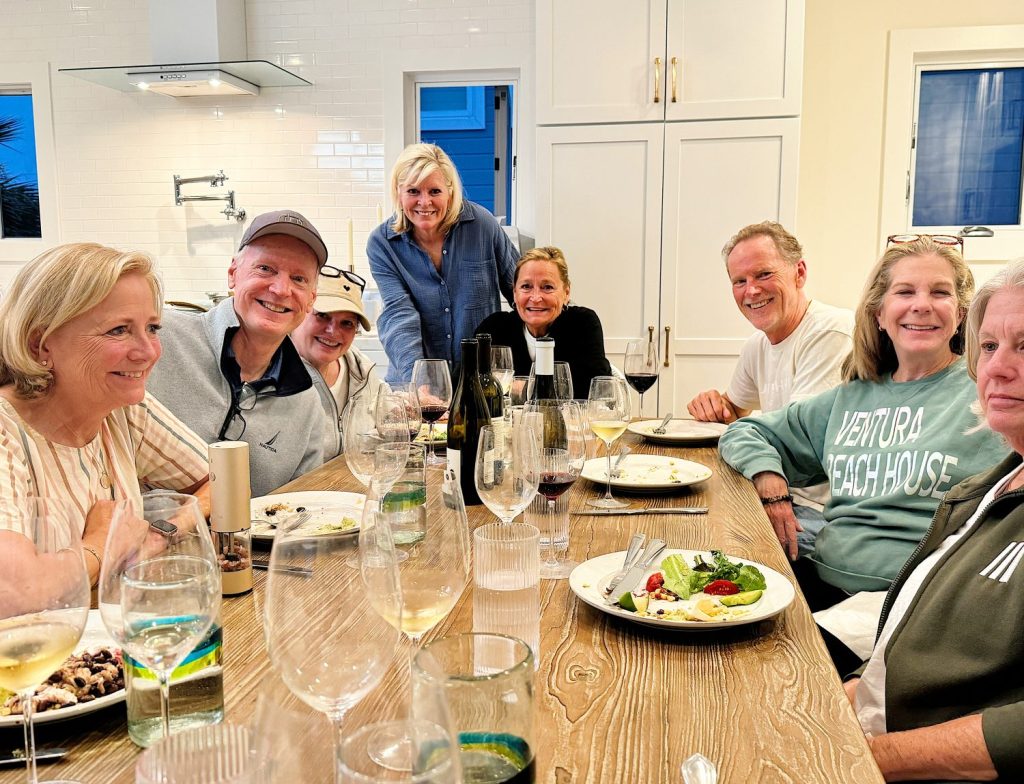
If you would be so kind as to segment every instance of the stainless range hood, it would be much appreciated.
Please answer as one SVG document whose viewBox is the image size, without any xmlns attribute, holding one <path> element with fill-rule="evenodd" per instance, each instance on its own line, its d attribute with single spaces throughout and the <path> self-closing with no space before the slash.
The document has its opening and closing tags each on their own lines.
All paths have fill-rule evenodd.
<svg viewBox="0 0 1024 784">
<path fill-rule="evenodd" d="M 261 87 L 311 86 L 309 81 L 268 61 L 246 59 L 246 32 L 244 0 L 149 0 L 150 32 L 154 64 L 58 69 L 64 73 L 108 87 L 128 92 L 139 91 L 157 92 L 175 97 L 249 95 L 257 95 Z"/>
</svg>

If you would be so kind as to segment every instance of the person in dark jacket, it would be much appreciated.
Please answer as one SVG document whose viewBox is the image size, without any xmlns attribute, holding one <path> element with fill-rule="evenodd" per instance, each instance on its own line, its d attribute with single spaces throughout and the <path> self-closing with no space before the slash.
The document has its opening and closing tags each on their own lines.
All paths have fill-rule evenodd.
<svg viewBox="0 0 1024 784">
<path fill-rule="evenodd" d="M 516 266 L 513 281 L 515 310 L 511 312 L 495 312 L 483 320 L 477 328 L 476 334 L 491 334 L 493 345 L 505 345 L 512 348 L 515 375 L 527 375 L 535 358 L 536 338 L 549 337 L 555 341 L 554 360 L 569 362 L 575 398 L 587 398 L 592 377 L 611 374 L 611 367 L 605 355 L 602 325 L 596 313 L 587 307 L 569 305 L 570 283 L 567 263 L 560 249 L 549 246 L 533 248 L 522 256 Z"/>
<path fill-rule="evenodd" d="M 992 469 L 962 482 L 947 493 L 923 542 L 900 571 L 885 600 L 877 643 L 862 676 L 846 684 L 876 761 L 887 781 L 920 780 L 975 780 L 1017 782 L 1024 780 L 1024 479 L 1024 259 L 1013 263 L 981 288 L 967 316 L 967 364 L 978 385 L 978 403 L 985 425 L 1006 439 L 1014 453 Z"/>
</svg>

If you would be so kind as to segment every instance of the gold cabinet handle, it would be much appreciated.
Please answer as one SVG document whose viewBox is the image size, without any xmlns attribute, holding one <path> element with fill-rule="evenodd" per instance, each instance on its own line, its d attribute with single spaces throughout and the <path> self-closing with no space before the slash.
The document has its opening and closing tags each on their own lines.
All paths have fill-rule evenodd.
<svg viewBox="0 0 1024 784">
<path fill-rule="evenodd" d="M 648 340 L 649 344 L 654 342 L 654 336 L 655 328 L 652 324 L 647 327 L 649 333 Z"/>
<path fill-rule="evenodd" d="M 664 329 L 665 347 L 663 367 L 670 367 L 670 333 L 671 327 L 667 325 Z"/>
<path fill-rule="evenodd" d="M 671 102 L 676 103 L 677 101 L 677 71 L 678 57 L 671 57 Z"/>
<path fill-rule="evenodd" d="M 654 103 L 660 103 L 660 76 L 662 61 L 661 57 L 656 57 L 654 61 L 655 68 L 654 73 L 654 97 L 653 99 Z"/>
</svg>

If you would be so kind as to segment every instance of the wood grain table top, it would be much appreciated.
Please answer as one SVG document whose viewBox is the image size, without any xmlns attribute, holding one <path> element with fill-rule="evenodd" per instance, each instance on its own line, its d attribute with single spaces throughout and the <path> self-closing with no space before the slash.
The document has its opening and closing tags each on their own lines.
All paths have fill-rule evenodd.
<svg viewBox="0 0 1024 784">
<path fill-rule="evenodd" d="M 576 599 L 566 580 L 542 580 L 539 593 L 539 660 L 535 684 L 537 781 L 564 784 L 680 782 L 679 763 L 697 751 L 717 764 L 722 784 L 881 782 L 881 777 L 801 594 L 776 619 L 714 632 L 664 631 L 608 616 Z M 714 548 L 765 564 L 792 579 L 792 573 L 750 483 L 720 461 L 714 445 L 685 449 L 647 443 L 628 433 L 623 440 L 639 452 L 683 457 L 712 467 L 712 479 L 677 494 L 628 497 L 636 506 L 708 505 L 707 516 L 571 516 L 568 556 L 576 562 L 625 548 L 635 530 L 666 540 L 669 547 L 703 550 Z M 38 743 L 68 747 L 72 753 L 62 762 L 41 767 L 41 779 L 68 778 L 87 784 L 131 784 L 139 751 L 127 737 L 123 705 L 81 718 L 37 727 Z M 264 577 L 259 572 L 254 593 L 224 600 L 222 613 L 225 641 L 225 689 L 227 721 L 249 723 L 261 694 L 284 692 L 267 659 L 258 609 Z M 346 727 L 384 716 L 401 715 L 408 700 L 408 649 L 402 648 L 380 686 L 346 717 Z M 320 781 L 330 782 L 330 731 L 326 720 L 284 696 L 282 700 L 304 723 L 302 742 L 319 755 Z M 287 485 L 280 490 L 362 490 L 340 458 Z M 424 639 L 474 629 L 473 585 L 468 586 L 452 613 Z M 574 511 L 603 490 L 581 479 L 570 491 L 569 504 Z M 469 507 L 471 528 L 494 519 L 484 506 Z M 357 613 L 374 612 L 367 603 L 340 596 L 331 598 Z M 13 748 L 21 744 L 21 730 L 0 730 L 0 742 Z M 0 772 L 0 783 L 24 781 L 24 769 Z M 476 630 L 488 630 L 489 613 L 477 613 Z"/>
</svg>

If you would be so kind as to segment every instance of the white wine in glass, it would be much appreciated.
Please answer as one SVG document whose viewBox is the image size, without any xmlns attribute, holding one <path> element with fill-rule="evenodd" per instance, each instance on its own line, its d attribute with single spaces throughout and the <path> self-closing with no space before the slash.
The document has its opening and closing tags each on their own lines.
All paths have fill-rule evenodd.
<svg viewBox="0 0 1024 784">
<path fill-rule="evenodd" d="M 11 503 L 8 512 L 17 525 L 0 533 L 0 687 L 19 694 L 24 724 L 26 780 L 29 784 L 37 784 L 33 714 L 35 688 L 56 671 L 77 645 L 87 620 L 90 598 L 88 575 L 83 558 L 79 526 L 73 522 L 69 506 L 57 499 L 27 498 Z M 77 784 L 68 779 L 51 784 Z"/>
<path fill-rule="evenodd" d="M 630 405 L 628 391 L 623 380 L 610 376 L 598 376 L 592 379 L 587 406 L 587 416 L 591 430 L 605 445 L 607 467 L 606 490 L 603 498 L 589 500 L 587 505 L 611 509 L 627 507 L 631 504 L 614 499 L 611 492 L 611 453 L 613 444 L 625 431 L 630 417 Z"/>
<path fill-rule="evenodd" d="M 347 534 L 315 536 L 298 528 L 275 535 L 268 573 L 264 614 L 269 660 L 293 694 L 314 709 L 325 714 L 332 723 L 336 759 L 342 744 L 342 722 L 347 712 L 381 681 L 392 661 L 401 635 L 381 617 L 355 613 L 344 603 L 325 601 L 325 597 L 342 595 L 353 597 L 364 596 L 358 538 Z M 397 600 L 395 551 L 386 525 L 371 532 L 381 540 L 375 550 L 378 567 L 374 588 L 383 607 Z M 365 505 L 379 508 L 379 500 L 372 491 Z M 399 610 L 397 603 L 389 608 L 393 614 Z"/>
</svg>

